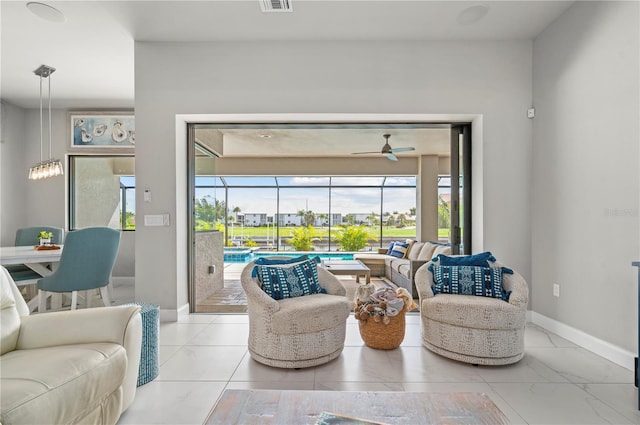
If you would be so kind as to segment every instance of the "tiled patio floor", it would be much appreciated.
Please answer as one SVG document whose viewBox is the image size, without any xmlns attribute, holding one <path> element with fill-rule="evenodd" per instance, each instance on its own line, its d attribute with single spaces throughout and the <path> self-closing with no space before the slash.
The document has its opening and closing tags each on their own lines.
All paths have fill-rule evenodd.
<svg viewBox="0 0 640 425">
<path fill-rule="evenodd" d="M 196 307 L 196 312 L 201 313 L 239 313 L 247 311 L 247 305 L 246 296 L 240 282 L 240 274 L 246 264 L 230 263 L 225 263 L 224 276 L 224 288 L 209 297 L 201 302 Z M 348 297 L 352 298 L 356 285 L 354 277 L 344 276 L 339 276 L 340 279 L 347 289 L 348 293 Z M 385 280 L 373 277 L 372 282 L 377 285 L 384 285 Z"/>
</svg>

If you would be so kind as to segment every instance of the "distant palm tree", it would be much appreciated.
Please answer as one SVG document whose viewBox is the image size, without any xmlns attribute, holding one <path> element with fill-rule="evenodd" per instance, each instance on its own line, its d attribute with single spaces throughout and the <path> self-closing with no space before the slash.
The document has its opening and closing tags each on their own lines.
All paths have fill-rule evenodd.
<svg viewBox="0 0 640 425">
<path fill-rule="evenodd" d="M 200 199 L 196 199 L 195 206 L 196 219 L 199 219 L 210 223 L 214 223 L 220 219 L 224 219 L 226 210 L 225 202 L 214 199 L 214 203 L 212 204 L 207 200 L 208 196 L 206 196 Z"/>
<path fill-rule="evenodd" d="M 319 214 L 318 213 L 317 218 L 322 221 L 322 224 L 323 226 L 328 224 L 328 218 L 329 218 L 327 214 Z"/>
<path fill-rule="evenodd" d="M 377 214 L 374 212 L 370 212 L 372 213 L 367 216 L 367 220 L 369 221 L 369 225 L 375 226 L 374 225 L 378 224 Z"/>
<path fill-rule="evenodd" d="M 297 216 L 301 217 L 303 225 L 308 227 L 313 225 L 315 221 L 316 216 L 314 212 L 310 210 L 300 210 L 297 212 Z"/>
</svg>

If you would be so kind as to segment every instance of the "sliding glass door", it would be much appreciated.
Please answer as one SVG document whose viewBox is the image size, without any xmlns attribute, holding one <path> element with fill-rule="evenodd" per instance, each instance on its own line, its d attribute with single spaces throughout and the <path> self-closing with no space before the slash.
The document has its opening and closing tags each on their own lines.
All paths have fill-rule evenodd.
<svg viewBox="0 0 640 425">
<path fill-rule="evenodd" d="M 450 240 L 452 247 L 452 254 L 469 254 L 471 250 L 471 139 L 471 127 L 468 123 L 464 125 L 452 126 L 451 132 L 450 165 L 451 170 L 450 177 Z"/>
</svg>

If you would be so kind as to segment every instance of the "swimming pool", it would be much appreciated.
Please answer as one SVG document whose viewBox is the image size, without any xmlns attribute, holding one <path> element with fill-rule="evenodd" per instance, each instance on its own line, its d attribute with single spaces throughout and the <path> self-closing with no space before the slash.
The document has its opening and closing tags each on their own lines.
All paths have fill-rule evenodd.
<svg viewBox="0 0 640 425">
<path fill-rule="evenodd" d="M 321 252 L 257 252 L 258 248 L 224 248 L 224 262 L 231 263 L 247 263 L 261 257 L 287 256 L 289 257 L 303 255 L 308 255 L 312 257 L 318 256 L 322 259 L 332 259 L 353 260 L 353 253 Z"/>
<path fill-rule="evenodd" d="M 246 263 L 251 261 L 254 257 L 254 252 L 260 248 L 236 247 L 224 247 L 224 262 Z"/>
</svg>

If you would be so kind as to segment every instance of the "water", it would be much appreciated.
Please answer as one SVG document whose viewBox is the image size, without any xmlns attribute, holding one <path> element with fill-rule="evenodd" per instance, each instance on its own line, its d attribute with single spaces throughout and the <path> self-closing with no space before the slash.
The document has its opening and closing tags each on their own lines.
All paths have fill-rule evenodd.
<svg viewBox="0 0 640 425">
<path fill-rule="evenodd" d="M 224 248 L 224 262 L 229 263 L 248 263 L 258 258 L 265 257 L 273 257 L 282 256 L 293 257 L 307 254 L 310 257 L 314 257 L 318 256 L 323 260 L 333 259 L 348 260 L 353 260 L 353 253 L 302 252 L 255 252 L 255 249 L 243 248 Z"/>
</svg>

